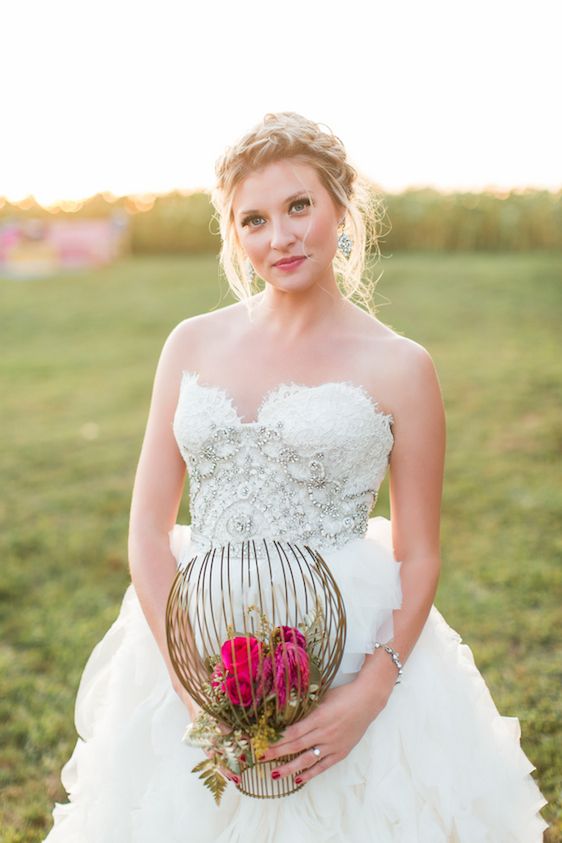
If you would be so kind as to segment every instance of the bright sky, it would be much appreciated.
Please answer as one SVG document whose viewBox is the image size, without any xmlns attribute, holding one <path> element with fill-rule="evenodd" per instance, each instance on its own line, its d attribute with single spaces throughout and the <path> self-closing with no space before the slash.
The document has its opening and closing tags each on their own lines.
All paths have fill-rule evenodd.
<svg viewBox="0 0 562 843">
<path fill-rule="evenodd" d="M 0 59 L 0 194 L 14 201 L 31 194 L 45 206 L 59 199 L 80 199 L 101 191 L 138 194 L 211 187 L 216 157 L 269 111 L 294 110 L 328 126 L 343 140 L 352 163 L 384 189 L 397 192 L 408 186 L 431 185 L 445 190 L 524 187 L 562 188 L 562 123 L 560 114 L 562 5 L 556 0 L 385 0 L 212 0 L 95 0 L 19 0 L 3 5 Z"/>
</svg>

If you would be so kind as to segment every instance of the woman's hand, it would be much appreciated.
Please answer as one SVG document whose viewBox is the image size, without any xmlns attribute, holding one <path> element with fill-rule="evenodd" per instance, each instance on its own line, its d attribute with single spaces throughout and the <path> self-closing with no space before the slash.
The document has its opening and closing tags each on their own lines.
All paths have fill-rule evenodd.
<svg viewBox="0 0 562 843">
<path fill-rule="evenodd" d="M 295 780 L 297 784 L 304 783 L 347 756 L 354 746 L 358 743 L 370 724 L 385 706 L 387 699 L 384 695 L 376 695 L 373 691 L 367 696 L 363 684 L 355 681 L 328 690 L 322 700 L 312 712 L 301 720 L 287 727 L 281 739 L 268 748 L 262 760 L 269 760 L 294 753 L 302 753 L 293 760 L 274 768 L 273 773 L 278 772 L 282 777 L 295 773 L 301 773 Z M 320 748 L 320 756 L 316 756 L 312 751 L 313 746 Z"/>
</svg>

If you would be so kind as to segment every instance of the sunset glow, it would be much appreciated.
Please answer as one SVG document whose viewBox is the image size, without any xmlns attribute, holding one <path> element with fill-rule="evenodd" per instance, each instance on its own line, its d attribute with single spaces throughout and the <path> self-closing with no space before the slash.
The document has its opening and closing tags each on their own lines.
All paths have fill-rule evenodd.
<svg viewBox="0 0 562 843">
<path fill-rule="evenodd" d="M 4 42 L 0 62 L 3 86 L 0 194 L 15 202 L 31 195 L 45 207 L 64 199 L 67 207 L 96 193 L 136 194 L 139 210 L 153 202 L 153 195 L 176 189 L 208 189 L 213 183 L 215 158 L 268 111 L 295 110 L 329 126 L 346 144 L 351 162 L 385 190 L 396 191 L 415 186 L 470 190 L 526 187 L 560 188 L 562 135 L 557 105 L 560 68 L 558 4 L 540 0 L 533 6 L 508 2 L 458 4 L 437 0 L 380 4 L 320 2 L 285 2 L 269 14 L 258 0 L 214 4 L 119 2 L 82 3 L 57 0 L 8 4 L 3 13 Z"/>
</svg>

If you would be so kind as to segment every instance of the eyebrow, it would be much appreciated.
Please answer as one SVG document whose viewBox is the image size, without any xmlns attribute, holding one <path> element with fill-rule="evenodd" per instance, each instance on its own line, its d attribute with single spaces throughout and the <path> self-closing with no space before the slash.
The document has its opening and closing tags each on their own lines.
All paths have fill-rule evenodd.
<svg viewBox="0 0 562 843">
<path fill-rule="evenodd" d="M 284 204 L 287 204 L 299 197 L 305 195 L 309 196 L 313 196 L 313 192 L 305 190 L 298 191 L 300 192 L 295 193 L 288 197 L 286 199 Z M 250 210 L 239 211 L 239 216 L 245 216 L 251 214 L 256 214 L 260 213 L 259 209 L 248 209 Z"/>
</svg>

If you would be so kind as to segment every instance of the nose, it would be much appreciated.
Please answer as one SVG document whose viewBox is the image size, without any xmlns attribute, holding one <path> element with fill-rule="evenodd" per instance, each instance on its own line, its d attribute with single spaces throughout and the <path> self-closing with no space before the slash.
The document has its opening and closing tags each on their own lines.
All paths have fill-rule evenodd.
<svg viewBox="0 0 562 843">
<path fill-rule="evenodd" d="M 280 219 L 276 221 L 273 219 L 271 227 L 271 248 L 274 250 L 278 250 L 283 251 L 294 242 L 295 237 L 291 229 L 291 221 L 284 219 Z"/>
</svg>

